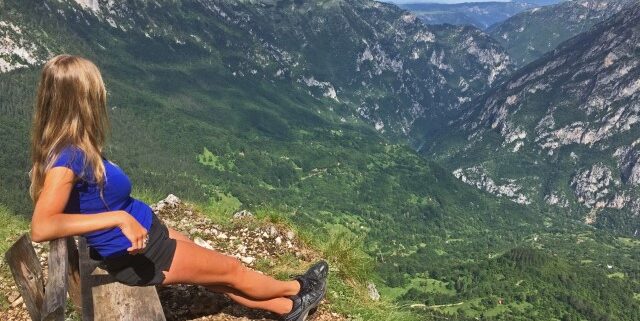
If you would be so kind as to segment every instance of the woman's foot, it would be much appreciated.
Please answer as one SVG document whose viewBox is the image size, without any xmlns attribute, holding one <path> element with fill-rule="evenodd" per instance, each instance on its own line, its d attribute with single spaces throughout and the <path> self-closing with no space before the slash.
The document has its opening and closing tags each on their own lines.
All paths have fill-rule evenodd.
<svg viewBox="0 0 640 321">
<path fill-rule="evenodd" d="M 323 260 L 321 260 L 310 267 L 304 274 L 295 276 L 294 279 L 300 283 L 300 290 L 299 294 L 304 294 L 305 290 L 313 287 L 314 282 L 326 281 L 328 274 L 329 270 L 329 266 L 327 262 Z"/>
<path fill-rule="evenodd" d="M 302 275 L 295 276 L 295 279 L 299 281 L 301 285 L 301 291 L 296 295 L 291 297 L 293 304 L 292 311 L 282 316 L 282 321 L 304 321 L 310 313 L 310 311 L 315 310 L 317 306 L 325 295 L 327 282 L 328 270 L 329 268 L 327 262 L 321 261 L 311 267 Z"/>
</svg>

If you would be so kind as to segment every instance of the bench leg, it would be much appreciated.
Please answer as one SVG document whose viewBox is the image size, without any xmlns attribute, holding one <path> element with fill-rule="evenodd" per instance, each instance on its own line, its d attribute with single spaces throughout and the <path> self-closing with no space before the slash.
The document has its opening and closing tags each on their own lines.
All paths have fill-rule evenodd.
<svg viewBox="0 0 640 321">
<path fill-rule="evenodd" d="M 32 320 L 41 320 L 41 310 L 44 300 L 44 281 L 42 268 L 31 242 L 30 236 L 25 232 L 12 246 L 5 254 L 5 259 L 8 264 L 19 291 L 22 296 L 27 309 Z"/>
</svg>

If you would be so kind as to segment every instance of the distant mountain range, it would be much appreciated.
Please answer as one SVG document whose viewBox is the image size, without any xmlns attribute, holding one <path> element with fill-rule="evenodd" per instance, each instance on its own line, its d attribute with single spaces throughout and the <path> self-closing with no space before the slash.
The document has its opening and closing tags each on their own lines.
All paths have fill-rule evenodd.
<svg viewBox="0 0 640 321">
<path fill-rule="evenodd" d="M 553 49 L 562 42 L 582 32 L 588 31 L 590 27 L 618 12 L 626 5 L 635 2 L 634 0 L 570 0 L 553 5 L 529 9 L 488 28 L 487 32 L 503 45 L 516 65 L 522 66 L 540 57 L 545 53 Z"/>
<path fill-rule="evenodd" d="M 488 2 L 474 2 L 447 4 L 445 3 L 412 3 L 398 5 L 402 8 L 410 11 L 416 15 L 427 24 L 442 24 L 465 25 L 474 26 L 481 29 L 485 29 L 492 25 L 503 21 L 514 15 L 527 9 L 534 8 L 541 6 L 539 3 L 519 1 L 509 2 Z"/>
<path fill-rule="evenodd" d="M 450 144 L 444 143 L 440 154 L 451 167 L 455 175 L 467 183 L 522 204 L 538 203 L 561 208 L 581 216 L 586 223 L 634 236 L 640 236 L 640 206 L 637 187 L 640 182 L 640 132 L 638 124 L 640 120 L 640 71 L 637 45 L 640 41 L 640 5 L 636 4 L 591 29 L 565 42 L 548 54 L 519 70 L 502 84 L 474 103 L 467 115 L 456 122 L 465 132 L 458 140 L 458 147 L 453 149 Z"/>
</svg>

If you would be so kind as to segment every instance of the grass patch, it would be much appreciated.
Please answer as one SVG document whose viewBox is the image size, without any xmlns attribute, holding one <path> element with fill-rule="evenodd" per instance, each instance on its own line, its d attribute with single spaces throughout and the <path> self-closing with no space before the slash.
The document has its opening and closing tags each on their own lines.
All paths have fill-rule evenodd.
<svg viewBox="0 0 640 321">
<path fill-rule="evenodd" d="M 280 211 L 269 208 L 260 208 L 255 210 L 256 224 L 267 223 L 274 224 L 294 232 L 305 247 L 317 250 L 318 254 L 329 262 L 331 271 L 328 282 L 328 288 L 326 297 L 332 311 L 348 315 L 354 320 L 388 320 L 409 321 L 420 320 L 417 316 L 410 311 L 404 310 L 394 303 L 388 297 L 384 297 L 379 301 L 374 301 L 368 296 L 367 283 L 375 278 L 373 271 L 373 260 L 362 250 L 363 242 L 362 237 L 356 235 L 342 225 L 330 225 L 327 229 L 315 228 L 302 228 L 290 222 L 290 218 Z M 260 270 L 281 280 L 290 279 L 293 275 L 301 273 L 307 268 L 307 263 L 303 262 L 293 255 L 286 255 L 274 258 L 272 262 L 267 260 L 259 261 L 257 266 Z"/>
<path fill-rule="evenodd" d="M 22 217 L 18 216 L 14 214 L 8 209 L 4 205 L 0 205 L 0 252 L 5 253 L 9 248 L 17 239 L 22 233 L 29 232 L 30 226 L 30 222 L 26 219 Z"/>
<path fill-rule="evenodd" d="M 346 280 L 352 279 L 358 282 L 365 282 L 372 279 L 373 273 L 373 269 L 374 263 L 372 258 L 362 250 L 364 246 L 363 237 L 355 234 L 348 229 L 340 225 L 334 225 L 330 228 L 326 241 L 322 243 L 320 249 L 328 260 L 336 267 L 334 270 L 340 277 Z"/>
<path fill-rule="evenodd" d="M 0 251 L 3 255 L 23 233 L 29 232 L 29 220 L 14 214 L 8 209 L 4 205 L 0 204 Z M 0 275 L 6 280 L 12 280 L 12 276 L 8 268 L 8 266 L 4 261 L 4 256 L 0 271 Z M 0 311 L 8 310 L 9 304 L 4 298 L 0 300 Z"/>
<path fill-rule="evenodd" d="M 224 171 L 228 169 L 233 169 L 234 165 L 232 160 L 227 161 L 226 163 L 218 156 L 214 154 L 205 147 L 203 149 L 203 153 L 197 155 L 197 159 L 200 164 L 214 168 L 220 171 Z"/>
<path fill-rule="evenodd" d="M 228 226 L 231 222 L 234 213 L 241 208 L 242 204 L 239 199 L 231 195 L 217 191 L 213 191 L 208 203 L 204 204 L 195 204 L 195 207 L 202 213 L 213 220 L 216 223 Z"/>
<path fill-rule="evenodd" d="M 614 278 L 625 279 L 625 274 L 621 272 L 616 272 L 607 275 L 608 278 Z"/>
<path fill-rule="evenodd" d="M 163 195 L 156 190 L 146 187 L 135 187 L 131 194 L 135 198 L 149 205 L 154 204 L 163 199 L 168 195 Z"/>
<path fill-rule="evenodd" d="M 618 240 L 624 245 L 630 247 L 640 247 L 640 240 L 629 238 L 623 237 L 619 237 Z"/>
<path fill-rule="evenodd" d="M 391 300 L 395 300 L 408 292 L 412 288 L 428 293 L 436 293 L 454 296 L 457 292 L 453 289 L 447 289 L 447 283 L 439 280 L 423 277 L 412 277 L 408 285 L 401 287 L 381 287 L 380 290 L 381 294 Z"/>
</svg>

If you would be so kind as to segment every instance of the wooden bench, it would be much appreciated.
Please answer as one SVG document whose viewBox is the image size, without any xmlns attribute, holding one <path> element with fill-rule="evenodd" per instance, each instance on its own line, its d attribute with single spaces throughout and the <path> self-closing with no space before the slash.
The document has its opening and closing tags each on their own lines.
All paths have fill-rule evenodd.
<svg viewBox="0 0 640 321">
<path fill-rule="evenodd" d="M 43 270 L 29 236 L 26 232 L 12 246 L 5 254 L 5 259 L 8 264 L 20 294 L 33 321 L 64 321 L 68 293 L 74 307 L 82 317 L 82 321 L 166 321 L 155 286 L 138 287 L 125 285 L 116 281 L 104 270 L 99 267 L 100 261 L 92 259 L 85 237 L 81 236 L 61 238 L 49 242 L 50 250 L 48 261 L 48 275 L 46 287 L 44 283 Z"/>
</svg>

